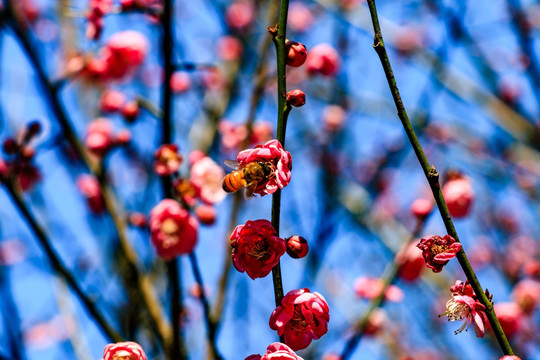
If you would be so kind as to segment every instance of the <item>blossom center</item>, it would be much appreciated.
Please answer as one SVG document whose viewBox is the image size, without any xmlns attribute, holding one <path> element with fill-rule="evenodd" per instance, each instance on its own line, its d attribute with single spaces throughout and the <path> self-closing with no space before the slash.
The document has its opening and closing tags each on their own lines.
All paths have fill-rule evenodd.
<svg viewBox="0 0 540 360">
<path fill-rule="evenodd" d="M 162 224 L 161 226 L 161 230 L 166 234 L 168 235 L 172 235 L 176 233 L 179 229 L 179 228 L 176 222 L 172 219 L 166 219 Z"/>
<path fill-rule="evenodd" d="M 430 249 L 431 253 L 435 255 L 445 252 L 447 252 L 449 248 L 446 244 L 433 244 Z"/>
<path fill-rule="evenodd" d="M 447 315 L 449 321 L 451 321 L 460 320 L 469 315 L 470 310 L 468 306 L 465 304 L 456 302 L 453 298 L 449 300 L 448 300 L 446 304 L 446 307 L 447 311 L 443 314 L 440 315 Z"/>
<path fill-rule="evenodd" d="M 296 305 L 294 305 L 294 310 L 293 317 L 290 321 L 289 323 L 294 330 L 298 331 L 303 331 L 308 325 L 301 311 L 300 306 Z"/>
<path fill-rule="evenodd" d="M 261 240 L 257 240 L 250 249 L 248 253 L 249 255 L 258 259 L 261 259 L 267 256 L 268 252 L 268 246 L 266 242 Z"/>
</svg>

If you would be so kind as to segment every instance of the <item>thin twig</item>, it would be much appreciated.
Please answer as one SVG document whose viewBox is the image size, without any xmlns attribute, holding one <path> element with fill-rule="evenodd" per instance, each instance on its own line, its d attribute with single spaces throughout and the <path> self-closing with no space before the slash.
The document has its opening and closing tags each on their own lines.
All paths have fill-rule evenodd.
<svg viewBox="0 0 540 360">
<path fill-rule="evenodd" d="M 368 4 L 375 34 L 373 46 L 380 60 L 386 76 L 399 117 L 422 168 L 432 191 L 440 213 L 448 234 L 458 241 L 459 239 L 445 201 L 440 187 L 438 174 L 434 167 L 430 165 L 417 138 L 404 107 L 384 44 L 375 3 L 375 0 L 368 0 Z M 501 348 L 506 355 L 513 355 L 513 351 L 504 333 L 493 309 L 493 305 L 487 297 L 474 272 L 463 249 L 457 253 L 458 260 L 472 287 L 480 301 L 486 308 L 485 312 Z"/>
<path fill-rule="evenodd" d="M 94 303 L 87 297 L 71 272 L 66 267 L 54 249 L 45 230 L 39 225 L 36 219 L 24 202 L 20 194 L 15 188 L 10 179 L 2 179 L 3 184 L 16 207 L 32 231 L 50 261 L 53 268 L 66 282 L 80 300 L 90 316 L 94 319 L 98 326 L 109 341 L 118 342 L 123 340 L 122 336 L 118 334 L 101 314 Z"/>
</svg>

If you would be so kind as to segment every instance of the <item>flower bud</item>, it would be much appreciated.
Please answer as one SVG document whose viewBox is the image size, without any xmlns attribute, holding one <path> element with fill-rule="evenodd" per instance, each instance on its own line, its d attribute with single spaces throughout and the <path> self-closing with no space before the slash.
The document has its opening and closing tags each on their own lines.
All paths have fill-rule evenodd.
<svg viewBox="0 0 540 360">
<path fill-rule="evenodd" d="M 433 208 L 433 203 L 430 201 L 426 199 L 418 199 L 413 202 L 413 203 L 411 207 L 411 211 L 416 218 L 422 219 L 426 218 L 431 212 Z"/>
<path fill-rule="evenodd" d="M 305 98 L 305 93 L 301 90 L 297 89 L 289 91 L 286 95 L 287 101 L 291 106 L 298 107 L 300 107 L 304 105 L 306 101 Z"/>
<path fill-rule="evenodd" d="M 9 138 L 5 140 L 3 144 L 3 149 L 6 154 L 14 154 L 18 152 L 19 150 L 19 146 L 16 141 L 12 138 Z"/>
<path fill-rule="evenodd" d="M 442 188 L 442 192 L 450 213 L 455 218 L 461 218 L 467 216 L 475 197 L 471 182 L 469 179 L 460 174 L 451 174 L 451 177 Z"/>
<path fill-rule="evenodd" d="M 110 90 L 105 92 L 102 96 L 100 100 L 100 108 L 102 112 L 110 113 L 120 111 L 125 101 L 125 96 L 121 92 Z"/>
<path fill-rule="evenodd" d="M 307 51 L 305 46 L 299 42 L 291 41 L 287 39 L 285 44 L 287 56 L 286 60 L 286 64 L 293 67 L 298 67 L 304 64 L 306 60 L 307 56 Z"/>
<path fill-rule="evenodd" d="M 118 132 L 118 134 L 116 136 L 115 141 L 117 145 L 124 145 L 128 144 L 131 140 L 131 133 L 129 130 L 125 129 Z"/>
<path fill-rule="evenodd" d="M 215 223 L 216 217 L 216 212 L 214 207 L 210 205 L 200 205 L 195 208 L 195 214 L 200 222 L 201 223 L 205 225 L 211 225 Z"/>
<path fill-rule="evenodd" d="M 172 92 L 176 94 L 182 93 L 190 89 L 191 85 L 191 79 L 188 73 L 181 71 L 177 71 L 172 74 L 170 81 L 170 84 Z"/>
<path fill-rule="evenodd" d="M 309 251 L 309 247 L 306 239 L 300 236 L 296 235 L 288 238 L 287 241 L 287 252 L 291 257 L 296 259 L 305 257 Z"/>
<path fill-rule="evenodd" d="M 327 44 L 321 44 L 314 47 L 310 52 L 306 62 L 307 70 L 310 74 L 321 74 L 324 76 L 335 76 L 340 68 L 341 58 L 337 51 L 331 45 Z"/>
<path fill-rule="evenodd" d="M 140 112 L 140 109 L 138 104 L 137 101 L 130 101 L 123 106 L 121 112 L 126 121 L 130 123 L 134 122 L 135 120 L 138 116 Z"/>
<path fill-rule="evenodd" d="M 141 228 L 148 226 L 148 220 L 146 215 L 142 213 L 138 212 L 134 212 L 130 214 L 128 219 L 130 224 L 133 226 Z"/>
</svg>

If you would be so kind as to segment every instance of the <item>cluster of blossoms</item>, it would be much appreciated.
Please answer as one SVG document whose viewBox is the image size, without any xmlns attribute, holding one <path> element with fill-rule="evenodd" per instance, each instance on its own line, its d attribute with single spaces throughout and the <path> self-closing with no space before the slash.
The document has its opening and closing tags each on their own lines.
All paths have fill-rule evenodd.
<svg viewBox="0 0 540 360">
<path fill-rule="evenodd" d="M 144 351 L 140 345 L 134 342 L 128 341 L 112 344 L 108 344 L 104 349 L 103 356 L 103 360 L 147 360 L 147 357 Z"/>
<path fill-rule="evenodd" d="M 138 116 L 140 112 L 140 108 L 138 102 L 134 100 L 127 101 L 125 95 L 119 91 L 111 90 L 106 90 L 102 95 L 100 99 L 100 110 L 105 113 L 115 113 L 120 112 L 121 114 L 128 123 L 133 123 Z"/>
<path fill-rule="evenodd" d="M 41 179 L 41 175 L 38 169 L 33 162 L 35 155 L 35 151 L 31 144 L 32 140 L 41 132 L 41 124 L 37 122 L 30 122 L 16 138 L 9 138 L 4 141 L 3 150 L 6 156 L 5 159 L 0 159 L 0 175 L 4 178 L 12 178 L 17 186 L 23 191 L 29 190 Z"/>
<path fill-rule="evenodd" d="M 277 331 L 279 335 L 284 337 L 285 345 L 276 343 L 269 346 L 265 355 L 251 355 L 245 360 L 266 359 L 285 359 L 296 360 L 301 359 L 293 351 L 306 348 L 313 339 L 318 339 L 327 332 L 327 324 L 329 320 L 329 308 L 325 299 L 318 293 L 312 293 L 307 289 L 290 290 L 282 299 L 281 303 L 272 313 L 269 320 L 270 328 Z M 287 239 L 280 238 L 270 221 L 261 219 L 247 222 L 236 227 L 230 237 L 232 252 L 232 261 L 235 268 L 240 272 L 246 272 L 251 279 L 266 277 L 279 262 L 282 255 L 286 252 L 293 258 L 301 258 L 307 255 L 309 246 L 305 238 L 298 236 L 292 236 Z M 287 185 L 291 178 L 291 169 L 292 157 L 281 145 L 278 140 L 272 140 L 262 145 L 240 152 L 237 157 L 240 170 L 252 163 L 271 163 L 272 172 L 257 184 L 255 192 L 261 195 L 271 194 Z"/>
<path fill-rule="evenodd" d="M 91 153 L 99 158 L 103 158 L 113 147 L 128 144 L 131 139 L 131 135 L 130 131 L 126 129 L 115 134 L 113 123 L 106 118 L 98 118 L 88 125 L 86 130 L 87 132 L 85 140 L 85 146 Z"/>
<path fill-rule="evenodd" d="M 461 320 L 465 319 L 464 324 L 459 329 L 455 331 L 456 334 L 468 329 L 473 323 L 475 331 L 477 337 L 483 337 L 485 333 L 485 307 L 479 301 L 474 291 L 468 281 L 464 282 L 458 280 L 450 289 L 452 293 L 452 298 L 446 302 L 446 307 L 447 311 L 439 316 L 447 315 L 449 321 Z"/>
<path fill-rule="evenodd" d="M 80 74 L 87 80 L 102 82 L 120 80 L 133 73 L 144 61 L 148 52 L 149 46 L 148 42 L 144 35 L 139 32 L 129 30 L 113 34 L 99 52 L 98 56 L 88 56 L 78 55 L 70 59 L 67 64 L 67 75 L 72 76 Z"/>
</svg>

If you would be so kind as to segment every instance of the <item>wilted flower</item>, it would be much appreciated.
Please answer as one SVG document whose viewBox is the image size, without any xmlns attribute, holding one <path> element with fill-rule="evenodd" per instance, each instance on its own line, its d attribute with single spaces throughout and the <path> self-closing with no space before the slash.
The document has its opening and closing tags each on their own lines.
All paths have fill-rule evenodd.
<svg viewBox="0 0 540 360">
<path fill-rule="evenodd" d="M 321 74 L 325 76 L 332 76 L 336 75 L 340 68 L 341 59 L 337 51 L 331 45 L 327 44 L 320 44 L 311 49 L 307 57 L 306 62 L 307 71 L 311 74 Z"/>
<path fill-rule="evenodd" d="M 286 64 L 293 67 L 298 67 L 304 64 L 308 55 L 306 48 L 304 44 L 286 39 L 285 43 L 287 56 L 286 60 Z"/>
<path fill-rule="evenodd" d="M 450 259 L 454 258 L 461 249 L 462 245 L 449 235 L 446 235 L 442 238 L 437 235 L 427 238 L 423 238 L 417 246 L 422 252 L 427 267 L 431 268 L 433 272 L 437 273 L 441 271 L 444 266 L 448 263 Z"/>
<path fill-rule="evenodd" d="M 447 315 L 449 321 L 461 320 L 465 319 L 464 323 L 458 330 L 454 331 L 456 335 L 466 329 L 466 332 L 473 323 L 477 337 L 483 337 L 485 332 L 485 307 L 478 301 L 472 288 L 467 282 L 457 281 L 451 288 L 452 294 L 452 298 L 446 302 L 446 307 L 447 311 L 439 316 Z"/>
<path fill-rule="evenodd" d="M 195 219 L 189 215 L 189 212 L 181 207 L 179 203 L 171 199 L 163 199 L 157 206 L 153 208 L 150 214 L 150 224 L 151 238 L 152 242 L 156 248 L 158 255 L 167 260 L 171 259 L 178 255 L 185 254 L 192 252 L 197 242 L 197 231 L 198 225 Z"/>
<path fill-rule="evenodd" d="M 261 357 L 260 355 L 253 355 L 249 356 L 244 360 L 302 360 L 304 359 L 295 354 L 293 350 L 286 345 L 280 342 L 276 342 L 268 346 L 266 354 Z"/>
<path fill-rule="evenodd" d="M 141 346 L 134 342 L 128 341 L 126 342 L 121 342 L 113 344 L 109 344 L 105 347 L 103 355 L 103 360 L 147 360 L 146 355 Z"/>
<path fill-rule="evenodd" d="M 450 213 L 455 218 L 460 218 L 465 216 L 469 213 L 474 197 L 474 192 L 470 180 L 460 175 L 455 175 L 442 187 L 442 192 Z"/>
<path fill-rule="evenodd" d="M 205 157 L 193 163 L 190 173 L 190 180 L 193 185 L 199 188 L 200 194 L 199 192 L 200 200 L 208 204 L 213 204 L 221 201 L 226 197 L 226 193 L 222 188 L 222 180 L 225 175 L 223 168 L 218 165 L 209 157 Z"/>
<path fill-rule="evenodd" d="M 232 259 L 234 267 L 240 272 L 246 272 L 252 279 L 265 277 L 271 272 L 272 268 L 278 264 L 280 257 L 286 252 L 286 245 L 284 240 L 278 236 L 276 231 L 268 220 L 256 220 L 254 221 L 248 221 L 243 225 L 238 225 L 231 235 Z"/>
<path fill-rule="evenodd" d="M 329 308 L 327 303 L 323 296 L 316 292 L 310 293 L 309 289 L 305 288 L 289 291 L 283 298 L 280 305 L 275 309 L 271 315 L 269 323 L 271 329 L 277 330 L 279 336 L 284 336 L 285 344 L 295 351 L 306 348 L 310 344 L 313 339 L 318 339 L 324 335 L 328 331 L 329 312 Z"/>
<path fill-rule="evenodd" d="M 163 176 L 168 176 L 174 174 L 179 168 L 182 163 L 182 156 L 178 152 L 178 146 L 174 144 L 164 144 L 157 149 L 154 154 L 154 170 L 158 175 Z"/>
<path fill-rule="evenodd" d="M 278 140 L 272 140 L 262 145 L 257 145 L 254 149 L 250 149 L 242 151 L 238 154 L 237 159 L 240 164 L 240 167 L 252 162 L 262 162 L 269 163 L 275 170 L 268 176 L 267 180 L 259 182 L 257 187 L 254 192 L 263 196 L 267 194 L 272 194 L 279 189 L 282 189 L 289 184 L 291 178 L 292 160 L 291 154 L 284 149 Z"/>
</svg>

